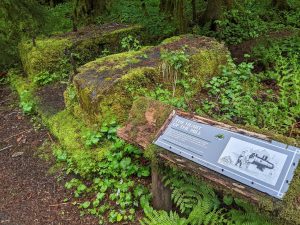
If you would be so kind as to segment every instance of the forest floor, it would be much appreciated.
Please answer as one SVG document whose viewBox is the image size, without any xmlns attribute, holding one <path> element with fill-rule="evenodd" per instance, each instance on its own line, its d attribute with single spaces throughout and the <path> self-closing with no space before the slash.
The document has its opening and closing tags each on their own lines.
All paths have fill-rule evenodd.
<svg viewBox="0 0 300 225">
<path fill-rule="evenodd" d="M 51 141 L 51 137 L 47 130 L 35 123 L 22 113 L 18 106 L 18 99 L 8 86 L 1 85 L 0 88 L 0 184 L 0 225 L 61 225 L 98 224 L 97 218 L 87 216 L 80 217 L 77 207 L 73 206 L 71 202 L 65 202 L 65 198 L 71 198 L 71 193 L 67 193 L 61 182 L 57 182 L 57 175 L 52 175 L 48 172 L 54 162 L 51 158 L 46 161 L 38 156 L 41 152 L 40 148 L 46 140 Z M 46 155 L 51 156 L 51 149 L 47 147 L 43 149 L 43 154 L 48 151 Z"/>
</svg>

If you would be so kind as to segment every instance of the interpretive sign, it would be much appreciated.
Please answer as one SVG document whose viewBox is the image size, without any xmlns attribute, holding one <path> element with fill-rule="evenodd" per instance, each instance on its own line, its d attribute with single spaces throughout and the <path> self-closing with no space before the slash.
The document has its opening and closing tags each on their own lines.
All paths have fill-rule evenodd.
<svg viewBox="0 0 300 225">
<path fill-rule="evenodd" d="M 276 141 L 265 140 L 242 134 L 218 127 L 197 121 L 191 120 L 175 114 L 160 135 L 155 141 L 155 144 L 181 156 L 189 159 L 203 166 L 222 174 L 239 182 L 275 197 L 281 199 L 287 191 L 300 158 L 300 149 L 296 147 L 287 145 Z"/>
</svg>

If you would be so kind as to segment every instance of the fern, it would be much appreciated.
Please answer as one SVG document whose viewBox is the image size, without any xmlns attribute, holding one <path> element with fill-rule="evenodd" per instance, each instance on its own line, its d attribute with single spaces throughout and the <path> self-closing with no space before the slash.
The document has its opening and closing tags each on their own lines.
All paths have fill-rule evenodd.
<svg viewBox="0 0 300 225">
<path fill-rule="evenodd" d="M 240 199 L 236 198 L 234 200 L 237 206 L 241 207 L 240 208 L 239 210 L 235 209 L 231 209 L 227 214 L 230 219 L 231 220 L 227 223 L 229 224 L 236 225 L 271 225 L 267 218 L 262 215 L 257 213 L 251 205 L 246 202 Z"/>
<path fill-rule="evenodd" d="M 165 175 L 163 179 L 164 184 L 172 189 L 172 199 L 182 214 L 183 215 L 187 216 L 187 218 L 181 217 L 175 212 L 168 213 L 164 211 L 159 211 L 153 210 L 150 206 L 144 207 L 146 217 L 141 222 L 142 225 L 270 225 L 267 218 L 257 213 L 249 203 L 239 199 L 234 199 L 230 196 L 226 196 L 224 204 L 228 206 L 227 208 L 220 208 L 220 200 L 213 190 L 203 182 L 185 173 L 172 169 L 174 170 L 164 171 Z"/>
<path fill-rule="evenodd" d="M 204 183 L 198 180 L 193 177 L 188 177 L 188 175 L 182 172 L 176 171 L 171 171 L 164 176 L 163 181 L 165 185 L 170 187 L 172 191 L 172 199 L 175 204 L 179 209 L 181 213 L 189 214 L 198 203 L 202 201 L 203 198 L 209 199 L 214 206 L 214 209 L 218 207 L 220 203 L 218 198 L 213 190 Z"/>
<path fill-rule="evenodd" d="M 190 214 L 188 218 L 188 224 L 195 225 L 201 224 L 208 225 L 214 225 L 214 224 L 218 225 L 222 224 L 226 224 L 227 220 L 225 218 L 225 214 L 223 213 L 224 209 L 217 209 L 211 199 L 205 198 L 194 207 L 194 208 L 192 212 Z"/>
<path fill-rule="evenodd" d="M 185 218 L 180 218 L 178 214 L 176 212 L 172 212 L 172 210 L 169 214 L 165 211 L 158 211 L 151 209 L 153 208 L 149 208 L 145 210 L 146 219 L 145 217 L 142 221 L 139 222 L 143 225 L 187 225 L 186 220 Z"/>
</svg>

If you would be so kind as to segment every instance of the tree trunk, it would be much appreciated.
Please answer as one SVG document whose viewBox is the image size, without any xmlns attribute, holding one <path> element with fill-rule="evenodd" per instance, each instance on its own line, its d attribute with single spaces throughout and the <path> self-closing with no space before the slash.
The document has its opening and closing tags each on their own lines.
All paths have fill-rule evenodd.
<svg viewBox="0 0 300 225">
<path fill-rule="evenodd" d="M 230 8 L 232 5 L 232 0 L 208 0 L 207 6 L 205 11 L 201 17 L 200 20 L 200 25 L 203 25 L 201 26 L 208 24 L 210 27 L 210 29 L 215 31 L 217 30 L 217 26 L 215 22 L 215 21 L 220 19 L 222 15 L 223 11 L 223 8 Z"/>
<path fill-rule="evenodd" d="M 290 8 L 289 4 L 288 4 L 287 0 L 272 0 L 272 6 L 280 10 L 289 10 Z"/>
<path fill-rule="evenodd" d="M 175 7 L 176 13 L 176 19 L 178 23 L 178 27 L 179 33 L 185 33 L 187 29 L 187 22 L 185 18 L 184 11 L 184 0 L 177 0 L 176 3 Z"/>
<path fill-rule="evenodd" d="M 149 16 L 149 14 L 146 7 L 145 0 L 141 0 L 141 7 L 144 14 L 144 16 Z"/>
<path fill-rule="evenodd" d="M 197 17 L 196 4 L 196 0 L 192 0 L 191 3 L 192 9 L 192 13 L 193 19 L 192 17 L 193 23 L 196 23 Z"/>
<path fill-rule="evenodd" d="M 36 37 L 34 36 L 32 36 L 32 43 L 35 48 L 36 46 Z"/>
<path fill-rule="evenodd" d="M 77 20 L 75 15 L 73 15 L 71 19 L 72 19 L 72 28 L 73 32 L 77 32 L 78 31 L 77 24 Z"/>
</svg>

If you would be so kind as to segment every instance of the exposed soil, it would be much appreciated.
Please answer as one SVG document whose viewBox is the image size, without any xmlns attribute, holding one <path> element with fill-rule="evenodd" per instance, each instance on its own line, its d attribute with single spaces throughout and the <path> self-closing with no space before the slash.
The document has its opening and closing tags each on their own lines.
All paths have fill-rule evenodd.
<svg viewBox="0 0 300 225">
<path fill-rule="evenodd" d="M 37 91 L 36 96 L 38 97 L 39 107 L 43 112 L 43 113 L 48 115 L 48 114 L 52 115 L 64 109 L 65 107 L 63 94 L 66 88 L 66 84 L 63 84 L 58 82 L 58 83 L 48 85 L 41 88 Z"/>
<path fill-rule="evenodd" d="M 38 128 L 17 108 L 15 95 L 11 92 L 7 86 L 0 86 L 0 169 L 0 224 L 7 225 L 61 225 L 98 224 L 97 218 L 87 216 L 80 217 L 78 209 L 69 202 L 64 202 L 64 199 L 71 197 L 70 193 L 66 192 L 62 184 L 59 184 L 56 177 L 47 173 L 52 164 L 52 160 L 45 161 L 37 156 L 38 148 L 47 140 L 51 139 L 47 130 L 43 128 Z"/>
</svg>

